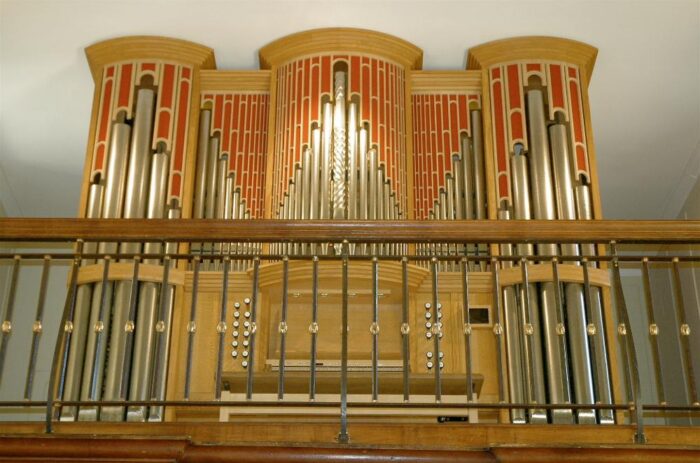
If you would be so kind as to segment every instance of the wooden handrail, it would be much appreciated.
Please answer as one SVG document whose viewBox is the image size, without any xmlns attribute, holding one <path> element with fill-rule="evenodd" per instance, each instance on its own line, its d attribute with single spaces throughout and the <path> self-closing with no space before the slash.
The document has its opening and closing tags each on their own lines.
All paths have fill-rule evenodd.
<svg viewBox="0 0 700 463">
<path fill-rule="evenodd" d="M 0 222 L 0 241 L 37 241 L 41 242 L 82 240 L 91 241 L 177 241 L 184 242 L 229 241 L 275 242 L 284 241 L 317 242 L 404 242 L 413 243 L 426 242 L 489 243 L 510 242 L 584 242 L 653 243 L 662 244 L 685 243 L 700 243 L 700 221 L 614 221 L 610 220 L 590 221 L 493 221 L 489 220 L 471 221 L 336 221 L 320 220 L 294 221 L 272 220 L 156 219 L 80 219 L 58 218 L 2 218 Z"/>
</svg>

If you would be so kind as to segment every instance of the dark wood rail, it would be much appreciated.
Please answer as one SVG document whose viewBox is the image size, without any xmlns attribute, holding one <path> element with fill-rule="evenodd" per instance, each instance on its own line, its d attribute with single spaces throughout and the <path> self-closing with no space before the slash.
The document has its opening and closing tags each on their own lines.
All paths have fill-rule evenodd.
<svg viewBox="0 0 700 463">
<path fill-rule="evenodd" d="M 173 241 L 190 242 L 213 241 L 232 241 L 274 242 L 285 241 L 316 242 L 404 242 L 412 243 L 427 242 L 491 243 L 508 242 L 606 242 L 615 241 L 619 243 L 700 243 L 700 221 L 613 221 L 609 220 L 591 221 L 490 221 L 321 221 L 177 219 L 79 219 L 57 218 L 0 218 L 0 241 L 68 241 L 79 239 L 90 241 Z"/>
</svg>

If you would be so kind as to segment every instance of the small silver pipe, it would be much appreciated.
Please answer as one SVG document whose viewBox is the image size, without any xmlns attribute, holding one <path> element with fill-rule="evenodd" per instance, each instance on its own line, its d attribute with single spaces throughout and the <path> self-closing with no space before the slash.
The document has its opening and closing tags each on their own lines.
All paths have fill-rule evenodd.
<svg viewBox="0 0 700 463">
<path fill-rule="evenodd" d="M 320 218 L 319 209 L 320 205 L 321 163 L 321 130 L 317 128 L 312 131 L 312 142 L 311 193 L 311 197 L 309 218 L 313 220 Z"/>
<path fill-rule="evenodd" d="M 348 106 L 348 111 L 347 124 L 348 128 L 347 133 L 347 167 L 348 171 L 347 176 L 348 189 L 347 196 L 347 218 L 351 220 L 357 219 L 357 199 L 358 195 L 357 190 L 357 172 L 358 142 L 357 119 L 357 105 L 351 102 Z"/>
<path fill-rule="evenodd" d="M 206 187 L 205 214 L 205 218 L 216 218 L 216 194 L 217 188 L 219 148 L 219 137 L 214 137 L 209 139 L 208 158 L 207 162 Z"/>
</svg>

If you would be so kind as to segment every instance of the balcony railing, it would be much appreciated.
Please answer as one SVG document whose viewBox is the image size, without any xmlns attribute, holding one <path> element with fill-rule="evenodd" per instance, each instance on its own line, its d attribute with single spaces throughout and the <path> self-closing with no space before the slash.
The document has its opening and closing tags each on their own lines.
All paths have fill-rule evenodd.
<svg viewBox="0 0 700 463">
<path fill-rule="evenodd" d="M 0 383 L 22 384 L 21 391 L 3 388 L 0 409 L 21 414 L 12 419 L 32 419 L 29 411 L 43 410 L 46 432 L 52 432 L 57 421 L 78 418 L 77 410 L 96 410 L 119 421 L 131 416 L 150 416 L 160 420 L 189 416 L 187 409 L 219 410 L 215 415 L 294 409 L 297 414 L 337 416 L 340 442 L 348 441 L 348 417 L 379 414 L 382 410 L 448 420 L 489 422 L 534 422 L 539 412 L 546 423 L 557 423 L 558 410 L 570 414 L 572 423 L 583 422 L 587 412 L 596 423 L 633 424 L 637 444 L 645 442 L 645 423 L 680 417 L 691 423 L 700 416 L 696 380 L 700 351 L 693 349 L 699 314 L 693 281 L 685 284 L 700 260 L 700 221 L 402 221 L 356 222 L 352 221 L 0 219 L 0 274 L 7 282 L 0 297 L 2 322 L 0 349 Z M 568 374 L 565 380 L 571 398 L 558 403 L 550 390 L 544 403 L 536 397 L 533 330 L 530 289 L 543 282 L 552 283 L 558 314 L 563 314 L 566 284 L 580 285 L 588 308 L 592 298 L 602 297 L 606 318 L 599 320 L 589 310 L 581 327 L 565 317 L 556 321 L 556 340 L 566 346 L 581 329 L 592 359 L 592 379 L 607 371 L 614 390 L 607 401 L 596 387 L 593 401 L 582 400 Z M 154 355 L 147 395 L 135 400 L 130 392 L 130 368 L 138 331 L 137 288 L 146 281 L 164 288 L 185 287 L 183 291 L 161 291 L 155 311 Z M 107 285 L 115 280 L 129 283 L 120 358 L 115 394 L 109 395 L 103 367 L 98 365 L 110 341 Z M 71 350 L 87 331 L 93 331 L 85 355 L 95 357 L 81 376 L 92 376 L 86 393 L 70 396 Z M 192 383 L 200 378 L 196 346 L 202 336 L 210 339 L 215 353 L 210 392 L 196 391 Z M 678 343 L 680 381 L 674 381 L 681 394 L 671 398 L 661 352 L 665 343 Z M 80 287 L 93 284 L 98 315 L 90 327 L 76 318 Z M 318 310 L 323 302 L 338 322 L 326 363 L 320 362 L 319 341 L 325 327 Z M 526 374 L 521 400 L 515 400 L 512 346 L 517 336 Z M 581 252 L 547 255 L 524 252 L 524 245 L 579 243 Z M 233 306 L 230 293 L 234 274 L 245 275 L 251 286 L 242 311 Z M 458 320 L 442 323 L 442 279 L 449 280 Z M 522 319 L 510 318 L 505 287 L 518 288 Z M 643 296 L 626 303 L 623 278 L 637 277 Z M 217 313 L 202 322 L 201 297 L 215 293 Z M 475 371 L 484 342 L 493 353 L 488 375 Z M 240 323 L 246 350 L 229 348 L 232 329 Z M 408 308 L 425 303 L 426 330 L 412 318 Z M 460 346 L 449 368 L 443 369 L 443 345 Z M 603 366 L 596 365 L 596 336 L 608 342 Z M 107 248 L 96 243 L 158 243 L 157 247 Z M 490 306 L 482 329 L 471 308 Z M 303 316 L 291 319 L 290 298 L 298 298 Z M 48 374 L 39 375 L 42 355 L 51 352 Z M 415 342 L 424 347 L 427 362 L 415 360 Z M 62 269 L 63 284 L 50 284 L 53 269 Z M 170 307 L 175 296 L 181 303 L 178 324 Z M 640 352 L 650 352 L 651 368 L 640 365 Z M 393 354 L 387 358 L 384 340 L 391 339 Z M 360 321 L 353 306 L 367 308 Z M 261 293 L 272 310 L 261 310 Z M 289 342 L 304 336 L 304 348 Z M 479 300 L 474 297 L 473 285 L 481 285 Z M 642 391 L 648 383 L 654 400 Z M 671 329 L 658 320 L 664 313 Z M 391 304 L 391 317 L 381 310 Z M 45 389 L 36 380 L 47 377 Z M 357 343 L 356 331 L 364 332 Z"/>
</svg>

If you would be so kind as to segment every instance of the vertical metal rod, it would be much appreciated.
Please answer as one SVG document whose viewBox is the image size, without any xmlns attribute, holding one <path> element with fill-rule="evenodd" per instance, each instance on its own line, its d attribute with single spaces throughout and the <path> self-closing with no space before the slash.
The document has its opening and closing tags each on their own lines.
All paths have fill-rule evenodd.
<svg viewBox="0 0 700 463">
<path fill-rule="evenodd" d="M 462 188 L 464 196 L 464 218 L 468 220 L 475 218 L 474 207 L 475 209 L 474 192 L 474 162 L 472 153 L 470 140 L 465 135 L 462 139 L 461 153 L 462 151 L 462 173 L 461 177 L 463 182 Z"/>
<path fill-rule="evenodd" d="M 64 387 L 68 362 L 69 349 L 74 325 L 73 325 L 76 303 L 78 270 L 81 264 L 81 256 L 83 244 L 82 239 L 77 246 L 77 256 L 74 258 L 71 270 L 71 276 L 68 291 L 54 350 L 54 354 L 49 377 L 49 382 L 47 392 L 47 406 L 45 418 L 45 427 L 46 433 L 52 433 L 52 422 L 54 418 L 54 399 L 63 397 Z"/>
<path fill-rule="evenodd" d="M 441 395 L 442 391 L 441 384 L 441 370 L 439 367 L 440 339 L 440 335 L 442 332 L 442 322 L 439 316 L 438 275 L 438 267 L 439 263 L 437 257 L 433 256 L 431 259 L 431 280 L 433 319 L 432 331 L 434 343 L 434 358 L 437 363 L 434 369 L 435 393 L 435 400 L 438 404 L 441 400 Z"/>
<path fill-rule="evenodd" d="M 349 437 L 347 427 L 347 392 L 348 370 L 348 267 L 349 262 L 348 257 L 348 242 L 343 240 L 342 247 L 342 301 L 341 324 L 341 370 L 340 393 L 340 431 L 338 437 L 338 442 L 343 443 L 349 443 Z"/>
<path fill-rule="evenodd" d="M 644 432 L 643 413 L 643 409 L 641 401 L 641 388 L 639 378 L 639 371 L 633 334 L 629 317 L 624 297 L 615 243 L 611 242 L 610 247 L 611 249 L 613 273 L 613 280 L 615 300 L 618 313 L 618 318 L 621 322 L 618 328 L 618 333 L 621 338 L 621 345 L 626 346 L 623 350 L 623 355 L 626 360 L 627 371 L 632 383 L 633 407 L 630 411 L 630 419 L 635 416 L 636 431 L 634 437 L 635 443 L 646 443 L 646 438 Z"/>
<path fill-rule="evenodd" d="M 4 365 L 6 356 L 8 342 L 12 331 L 12 327 L 14 307 L 15 302 L 17 285 L 20 267 L 21 259 L 18 255 L 14 258 L 9 290 L 2 327 L 2 340 L 0 343 L 0 385 L 2 381 Z"/>
<path fill-rule="evenodd" d="M 649 268 L 649 259 L 645 257 L 642 261 L 642 272 L 645 298 L 649 328 L 649 341 L 651 345 L 653 362 L 654 366 L 655 380 L 659 404 L 663 405 L 667 404 L 666 400 L 661 368 L 660 361 L 660 357 L 658 339 L 659 330 L 655 320 L 653 300 L 651 289 L 651 282 Z"/>
<path fill-rule="evenodd" d="M 379 312 L 379 286 L 378 265 L 378 261 L 377 257 L 373 257 L 372 262 L 372 324 L 370 327 L 370 332 L 372 335 L 372 401 L 376 402 L 378 399 L 379 388 L 378 373 L 379 354 L 378 349 L 378 342 L 379 326 L 378 322 Z"/>
<path fill-rule="evenodd" d="M 527 259 L 523 257 L 520 262 L 522 281 L 522 289 L 523 327 L 522 325 L 523 332 L 524 348 L 523 352 L 526 364 L 525 373 L 525 383 L 526 389 L 525 399 L 526 403 L 531 404 L 536 402 L 534 390 L 534 382 L 533 375 L 534 369 L 532 342 L 532 338 L 534 334 L 534 328 L 531 322 L 530 291 L 530 286 Z M 535 414 L 530 411 L 531 416 Z"/>
<path fill-rule="evenodd" d="M 220 309 L 220 318 L 217 326 L 217 330 L 219 338 L 219 342 L 217 354 L 217 366 L 215 380 L 215 400 L 221 400 L 222 384 L 222 376 L 223 358 L 225 346 L 226 322 L 229 274 L 230 258 L 225 257 L 223 261 L 221 304 Z"/>
<path fill-rule="evenodd" d="M 194 256 L 193 269 L 192 292 L 189 322 L 187 328 L 188 338 L 185 375 L 184 396 L 184 400 L 189 400 L 190 396 L 191 382 L 192 364 L 194 349 L 194 343 L 196 332 L 196 324 L 198 297 L 199 278 L 200 276 L 201 258 L 198 256 Z"/>
<path fill-rule="evenodd" d="M 251 299 L 251 315 L 249 332 L 250 330 L 249 345 L 249 361 L 247 372 L 247 376 L 246 399 L 252 399 L 253 391 L 253 387 L 255 359 L 255 344 L 257 328 L 257 313 L 259 282 L 259 273 L 260 259 L 257 255 L 253 260 L 253 275 Z"/>
<path fill-rule="evenodd" d="M 283 277 L 282 296 L 281 321 L 278 330 L 280 334 L 280 354 L 279 363 L 278 394 L 278 399 L 280 400 L 284 399 L 286 351 L 287 316 L 288 308 L 288 291 L 289 269 L 289 260 L 286 254 L 283 258 Z"/>
<path fill-rule="evenodd" d="M 361 220 L 366 220 L 368 217 L 368 206 L 367 202 L 368 194 L 368 174 L 367 131 L 366 127 L 359 130 L 359 160 L 358 164 L 359 182 L 359 211 L 357 218 Z M 367 246 L 363 244 L 363 250 Z"/>
<path fill-rule="evenodd" d="M 158 400 L 158 383 L 165 370 L 167 359 L 161 354 L 167 347 L 165 337 L 166 330 L 170 327 L 166 325 L 167 321 L 167 312 L 170 304 L 169 277 L 171 262 L 170 257 L 166 255 L 163 261 L 163 274 L 161 286 L 159 306 L 159 313 L 155 328 L 155 357 L 154 362 L 150 397 L 154 400 Z"/>
<path fill-rule="evenodd" d="M 107 302 L 110 285 L 109 284 L 109 269 L 111 260 L 111 256 L 105 256 L 104 260 L 102 282 L 96 323 L 93 328 L 95 335 L 94 349 L 92 353 L 93 360 L 89 384 L 89 400 L 97 400 L 97 392 L 100 373 L 102 370 L 99 360 L 98 353 L 103 349 L 102 345 L 105 328 L 105 313 Z"/>
<path fill-rule="evenodd" d="M 348 119 L 347 124 L 348 128 L 347 137 L 347 167 L 348 171 L 347 176 L 348 187 L 347 200 L 347 218 L 351 220 L 357 219 L 357 155 L 358 145 L 357 122 L 357 105 L 354 103 L 350 103 L 348 109 Z"/>
<path fill-rule="evenodd" d="M 207 109 L 203 109 L 200 113 L 200 119 L 197 150 L 197 166 L 194 193 L 194 205 L 193 218 L 204 218 L 205 212 L 207 180 L 209 137 L 209 130 L 211 123 L 211 110 Z"/>
<path fill-rule="evenodd" d="M 680 275 L 680 264 L 678 258 L 673 258 L 672 265 L 673 270 L 674 304 L 677 318 L 679 325 L 680 342 L 682 347 L 682 354 L 685 373 L 685 378 L 690 399 L 692 405 L 699 405 L 697 388 L 696 384 L 689 338 L 691 330 L 687 320 L 687 316 L 683 296 Z"/>
<path fill-rule="evenodd" d="M 455 218 L 462 221 L 465 217 L 464 202 L 463 192 L 464 188 L 464 173 L 462 167 L 462 162 L 459 155 L 456 154 L 452 156 L 452 160 L 454 175 L 454 182 Z"/>
<path fill-rule="evenodd" d="M 473 382 L 472 359 L 472 354 L 471 339 L 472 331 L 469 300 L 469 275 L 468 258 L 464 256 L 461 260 L 462 280 L 462 295 L 463 317 L 464 324 L 463 328 L 465 347 L 465 361 L 466 383 L 466 389 L 467 401 L 470 402 L 473 400 Z"/>
<path fill-rule="evenodd" d="M 121 383 L 119 386 L 118 399 L 125 400 L 130 380 L 131 370 L 131 362 L 133 350 L 135 323 L 139 286 L 139 273 L 141 258 L 137 255 L 134 259 L 134 265 L 129 298 L 129 307 L 127 316 L 127 320 L 123 328 L 125 332 L 125 344 L 124 348 L 125 352 L 124 356 L 125 360 Z M 123 407 L 119 408 L 122 409 L 120 420 L 123 419 Z"/>
<path fill-rule="evenodd" d="M 470 114 L 471 115 L 472 131 L 473 157 L 474 180 L 475 216 L 477 220 L 486 219 L 486 183 L 484 171 L 484 154 L 482 138 L 481 110 L 472 110 Z"/>
<path fill-rule="evenodd" d="M 498 380 L 498 394 L 499 402 L 503 403 L 505 400 L 504 379 L 504 375 L 502 357 L 502 335 L 503 331 L 500 319 L 501 305 L 499 273 L 498 272 L 498 260 L 492 256 L 491 263 L 493 293 L 493 310 L 494 324 L 493 331 L 496 338 L 496 356 Z"/>
<path fill-rule="evenodd" d="M 323 108 L 322 137 L 322 157 L 320 179 L 320 192 L 321 196 L 320 201 L 320 210 L 319 219 L 330 219 L 330 199 L 329 195 L 330 187 L 331 157 L 333 128 L 333 107 L 332 103 L 324 103 Z"/>
<path fill-rule="evenodd" d="M 311 178 L 311 198 L 309 219 L 317 219 L 320 217 L 319 210 L 320 193 L 321 146 L 321 130 L 317 128 L 312 130 L 312 155 Z"/>
<path fill-rule="evenodd" d="M 590 298 L 591 305 L 588 309 L 590 316 L 588 321 L 600 335 L 594 336 L 591 342 L 593 349 L 595 361 L 596 400 L 601 403 L 612 404 L 612 388 L 610 374 L 605 322 L 600 288 L 591 287 Z M 593 214 L 589 186 L 582 183 L 575 186 L 576 211 L 578 220 L 593 220 Z M 615 424 L 615 418 L 613 409 L 602 409 L 598 411 L 600 424 Z M 581 243 L 581 255 L 596 256 L 596 246 L 591 243 Z M 587 265 L 596 269 L 596 263 L 592 261 Z"/>
<path fill-rule="evenodd" d="M 378 220 L 377 211 L 377 154 L 376 150 L 372 149 L 368 153 L 368 178 L 369 182 L 368 195 L 369 200 L 368 209 L 368 214 L 367 219 L 372 220 Z"/>
<path fill-rule="evenodd" d="M 345 85 L 346 75 L 344 72 L 336 72 L 334 84 L 334 102 L 333 125 L 333 166 L 332 170 L 333 186 L 333 199 L 332 203 L 334 219 L 346 219 L 346 167 L 347 162 L 346 141 Z"/>
<path fill-rule="evenodd" d="M 215 218 L 216 214 L 216 199 L 218 172 L 219 164 L 218 160 L 219 156 L 219 137 L 214 137 L 209 139 L 208 160 L 207 164 L 206 185 L 205 218 Z"/>
<path fill-rule="evenodd" d="M 311 323 L 309 327 L 309 331 L 311 336 L 310 359 L 310 373 L 309 398 L 311 401 L 315 401 L 316 385 L 316 369 L 317 347 L 318 319 L 318 293 L 319 289 L 318 284 L 318 265 L 319 261 L 318 256 L 313 256 L 312 263 L 312 302 L 311 307 L 312 311 L 311 316 Z"/>
<path fill-rule="evenodd" d="M 404 255 L 401 260 L 402 268 L 402 323 L 401 327 L 402 341 L 403 376 L 403 396 L 404 402 L 408 402 L 410 391 L 409 379 L 410 359 L 410 340 L 409 335 L 410 331 L 409 318 L 409 297 L 408 274 L 408 258 Z"/>
</svg>

